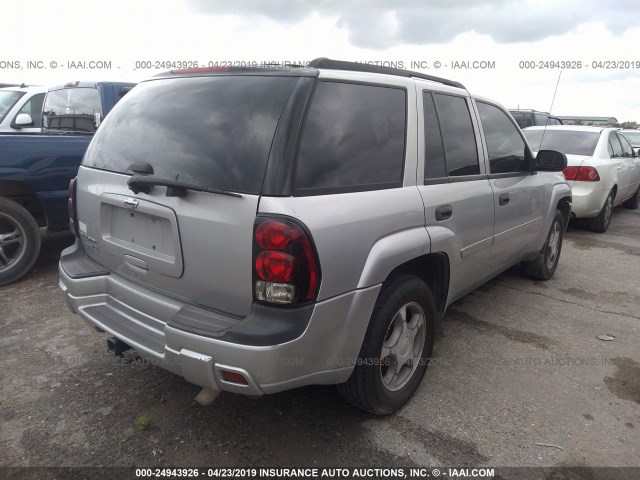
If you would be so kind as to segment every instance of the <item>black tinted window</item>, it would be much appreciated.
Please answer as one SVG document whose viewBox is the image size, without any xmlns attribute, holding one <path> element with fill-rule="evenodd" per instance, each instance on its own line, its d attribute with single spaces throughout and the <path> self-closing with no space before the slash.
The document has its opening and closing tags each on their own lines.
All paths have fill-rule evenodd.
<svg viewBox="0 0 640 480">
<path fill-rule="evenodd" d="M 95 132 L 102 118 L 102 105 L 99 91 L 95 88 L 67 88 L 48 92 L 46 96 L 43 115 L 43 126 L 48 129 L 57 130 L 64 130 L 84 132 Z"/>
<path fill-rule="evenodd" d="M 501 173 L 529 171 L 530 167 L 526 156 L 526 145 L 517 128 L 505 113 L 495 106 L 481 102 L 477 103 L 486 142 L 490 164 L 490 173 Z"/>
<path fill-rule="evenodd" d="M 539 129 L 533 130 L 522 130 L 532 149 L 536 151 L 544 149 L 549 150 L 555 150 L 566 154 L 570 154 L 592 156 L 600 136 L 600 133 L 587 131 Z"/>
<path fill-rule="evenodd" d="M 618 139 L 617 135 L 614 134 L 616 133 L 611 133 L 609 139 L 610 143 L 613 149 L 614 154 L 612 155 L 615 157 L 621 157 L 623 156 L 623 152 L 622 147 Z"/>
<path fill-rule="evenodd" d="M 362 190 L 366 188 L 390 188 L 402 185 L 406 119 L 406 93 L 401 89 L 320 81 L 317 86 L 305 124 L 299 151 L 295 187 L 298 192 L 311 189 L 329 189 L 339 191 Z"/>
<path fill-rule="evenodd" d="M 475 138 L 470 115 L 466 100 L 461 97 L 439 94 L 434 94 L 439 118 L 444 140 L 447 167 L 449 176 L 471 175 L 480 173 Z"/>
<path fill-rule="evenodd" d="M 425 179 L 441 178 L 447 176 L 443 147 L 440 129 L 435 109 L 434 101 L 431 93 L 425 91 L 423 95 L 424 113 L 424 127 L 425 149 L 424 175 Z"/>
<path fill-rule="evenodd" d="M 267 160 L 277 124 L 284 105 L 297 79 L 293 77 L 241 76 L 215 76 L 158 80 L 141 83 L 123 98 L 109 114 L 90 145 L 85 156 L 84 165 L 113 171 L 126 172 L 130 165 L 137 162 L 151 163 L 156 177 L 246 193 L 260 193 L 262 186 Z"/>
</svg>

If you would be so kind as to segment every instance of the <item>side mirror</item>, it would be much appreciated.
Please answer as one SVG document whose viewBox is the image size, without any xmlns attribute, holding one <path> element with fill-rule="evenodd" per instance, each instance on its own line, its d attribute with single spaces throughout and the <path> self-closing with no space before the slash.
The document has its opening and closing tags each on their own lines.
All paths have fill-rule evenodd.
<svg viewBox="0 0 640 480">
<path fill-rule="evenodd" d="M 34 126 L 34 122 L 30 114 L 25 113 L 21 113 L 16 116 L 12 126 L 16 128 L 20 128 Z"/>
<path fill-rule="evenodd" d="M 543 171 L 560 172 L 566 168 L 567 164 L 567 159 L 565 154 L 557 151 L 549 150 L 540 150 L 536 157 L 536 170 Z"/>
</svg>

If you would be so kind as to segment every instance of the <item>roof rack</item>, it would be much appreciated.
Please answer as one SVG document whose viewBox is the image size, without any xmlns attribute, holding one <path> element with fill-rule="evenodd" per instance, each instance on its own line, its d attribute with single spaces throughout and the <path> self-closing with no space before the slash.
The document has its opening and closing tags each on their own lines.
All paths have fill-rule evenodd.
<svg viewBox="0 0 640 480">
<path fill-rule="evenodd" d="M 322 57 L 312 60 L 306 67 L 316 68 L 374 73 L 378 73 L 398 76 L 410 78 L 417 78 L 431 81 L 458 88 L 466 89 L 461 83 L 443 78 L 403 69 L 353 62 L 334 60 Z"/>
</svg>

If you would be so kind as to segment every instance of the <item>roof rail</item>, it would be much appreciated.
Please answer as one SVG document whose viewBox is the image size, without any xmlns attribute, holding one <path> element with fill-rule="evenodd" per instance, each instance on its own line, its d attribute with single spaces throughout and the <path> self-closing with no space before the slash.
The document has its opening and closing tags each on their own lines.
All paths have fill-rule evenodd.
<svg viewBox="0 0 640 480">
<path fill-rule="evenodd" d="M 374 65 L 363 63 L 334 60 L 323 57 L 312 60 L 306 67 L 316 68 L 374 73 L 378 73 L 405 77 L 410 78 L 417 78 L 431 81 L 458 88 L 466 89 L 461 83 L 443 78 L 403 69 Z"/>
</svg>

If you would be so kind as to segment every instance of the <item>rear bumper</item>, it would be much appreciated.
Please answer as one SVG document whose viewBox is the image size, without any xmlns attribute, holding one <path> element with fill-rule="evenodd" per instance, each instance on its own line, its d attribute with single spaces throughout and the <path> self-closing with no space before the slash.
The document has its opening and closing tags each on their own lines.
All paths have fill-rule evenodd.
<svg viewBox="0 0 640 480">
<path fill-rule="evenodd" d="M 603 182 L 592 182 L 574 181 L 572 188 L 572 213 L 578 218 L 591 218 L 597 216 L 600 212 L 611 189 L 604 188 Z"/>
<path fill-rule="evenodd" d="M 227 317 L 213 311 L 209 318 L 199 309 L 200 329 L 184 325 L 185 311 L 193 312 L 194 307 L 105 271 L 87 257 L 81 247 L 73 246 L 63 252 L 59 266 L 60 286 L 70 309 L 90 325 L 105 331 L 133 347 L 141 357 L 200 386 L 249 395 L 259 395 L 276 392 L 311 384 L 332 384 L 345 382 L 352 372 L 381 285 L 347 293 L 307 307 L 308 312 L 301 312 L 299 317 L 283 310 L 254 304 L 251 314 L 243 319 Z M 222 376 L 222 371 L 238 372 L 247 379 L 247 385 L 226 381 Z M 297 334 L 293 324 L 298 320 L 305 323 Z M 231 331 L 244 333 L 230 336 Z M 295 338 L 287 339 L 292 331 Z"/>
</svg>

